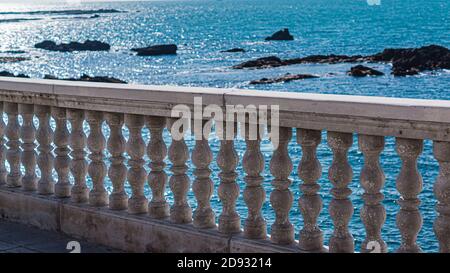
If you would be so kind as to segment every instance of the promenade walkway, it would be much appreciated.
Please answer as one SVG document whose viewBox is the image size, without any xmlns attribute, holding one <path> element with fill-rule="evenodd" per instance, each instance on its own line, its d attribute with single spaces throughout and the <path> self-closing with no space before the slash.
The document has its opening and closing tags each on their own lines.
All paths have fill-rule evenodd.
<svg viewBox="0 0 450 273">
<path fill-rule="evenodd" d="M 93 244 L 92 244 L 82 240 L 75 239 L 57 232 L 45 231 L 26 225 L 0 220 L 0 253 L 70 253 L 73 249 L 66 249 L 69 242 L 74 241 L 78 242 L 80 246 L 80 253 L 113 253 L 119 251 Z"/>
</svg>

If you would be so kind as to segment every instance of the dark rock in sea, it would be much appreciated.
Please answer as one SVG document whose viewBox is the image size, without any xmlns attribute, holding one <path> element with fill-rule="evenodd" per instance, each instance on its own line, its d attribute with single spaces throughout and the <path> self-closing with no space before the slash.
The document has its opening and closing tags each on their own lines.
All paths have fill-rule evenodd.
<svg viewBox="0 0 450 273">
<path fill-rule="evenodd" d="M 5 51 L 1 52 L 1 53 L 14 54 L 25 54 L 26 52 L 22 50 L 9 50 Z"/>
<path fill-rule="evenodd" d="M 71 42 L 67 44 L 63 43 L 59 44 L 54 43 L 56 42 L 46 40 L 40 43 L 35 44 L 35 47 L 38 48 L 47 50 L 52 51 L 69 52 L 78 51 L 106 51 L 110 50 L 110 46 L 109 44 L 98 41 L 96 41 L 88 40 L 83 43 L 75 42 Z"/>
<path fill-rule="evenodd" d="M 375 76 L 380 76 L 384 75 L 384 73 L 369 67 L 361 65 L 356 65 L 358 66 L 351 67 L 350 71 L 347 72 L 347 74 L 355 77 Z"/>
<path fill-rule="evenodd" d="M 392 62 L 392 75 L 398 76 L 415 75 L 422 71 L 442 69 L 450 69 L 450 50 L 444 47 L 436 45 L 431 45 L 418 48 L 390 49 L 386 49 L 382 52 L 369 57 L 371 61 L 380 62 Z"/>
<path fill-rule="evenodd" d="M 289 59 L 283 60 L 277 57 L 273 56 L 261 58 L 244 62 L 240 64 L 233 66 L 234 69 L 251 68 L 268 68 L 289 65 L 311 63 L 326 63 L 330 64 L 343 63 L 374 62 L 392 63 L 392 74 L 396 76 L 415 75 L 422 71 L 444 69 L 450 69 L 450 50 L 444 47 L 436 45 L 430 45 L 419 48 L 386 49 L 382 52 L 377 54 L 367 56 L 357 55 L 352 56 L 342 55 L 313 55 L 305 57 Z"/>
<path fill-rule="evenodd" d="M 0 63 L 12 63 L 24 61 L 29 60 L 31 59 L 24 57 L 0 57 Z"/>
<path fill-rule="evenodd" d="M 176 54 L 177 48 L 178 47 L 174 44 L 168 44 L 164 45 L 157 45 L 141 48 L 135 48 L 131 49 L 132 51 L 137 52 L 138 57 L 139 56 L 146 56 L 163 55 L 167 55 Z"/>
<path fill-rule="evenodd" d="M 348 56 L 346 55 L 336 55 L 332 54 L 330 55 L 313 55 L 301 58 L 296 58 L 284 60 L 286 64 L 286 65 L 299 64 L 313 63 L 322 64 L 327 64 L 348 63 L 363 62 L 365 57 L 361 55 Z"/>
<path fill-rule="evenodd" d="M 233 53 L 242 52 L 246 52 L 246 50 L 242 48 L 232 48 L 232 49 L 220 51 L 223 53 Z"/>
<path fill-rule="evenodd" d="M 318 78 L 319 77 L 314 75 L 308 74 L 289 74 L 289 73 L 277 78 L 273 78 L 267 79 L 269 78 L 263 78 L 259 80 L 254 80 L 249 83 L 254 85 L 257 84 L 268 84 L 284 82 L 288 82 L 296 80 L 301 80 L 314 78 Z"/>
<path fill-rule="evenodd" d="M 98 76 L 92 77 L 88 75 L 84 74 L 79 78 L 66 78 L 60 79 L 54 76 L 50 75 L 46 75 L 45 74 L 44 79 L 57 80 L 76 81 L 96 82 L 111 83 L 121 83 L 126 84 L 127 82 L 121 80 L 116 78 L 104 76 Z"/>
<path fill-rule="evenodd" d="M 283 41 L 294 40 L 294 37 L 290 34 L 288 29 L 286 28 L 282 30 L 276 32 L 270 36 L 265 38 L 266 41 L 272 40 Z"/>
<path fill-rule="evenodd" d="M 285 65 L 287 65 L 284 61 L 279 58 L 275 56 L 270 56 L 268 57 L 258 58 L 258 59 L 247 61 L 237 65 L 233 66 L 234 69 L 255 68 L 262 68 L 277 67 Z"/>
<path fill-rule="evenodd" d="M 18 74 L 16 75 L 10 72 L 6 71 L 1 71 L 0 73 L 0 77 L 13 77 L 24 78 L 28 78 L 30 77 L 24 74 Z"/>
<path fill-rule="evenodd" d="M 326 63 L 330 64 L 343 63 L 352 63 L 364 61 L 366 57 L 359 55 L 352 56 L 342 55 L 312 55 L 306 57 L 282 60 L 275 56 L 265 57 L 245 62 L 237 65 L 232 68 L 238 69 L 247 68 L 263 68 L 276 67 L 290 65 L 298 64 L 315 63 Z"/>
</svg>

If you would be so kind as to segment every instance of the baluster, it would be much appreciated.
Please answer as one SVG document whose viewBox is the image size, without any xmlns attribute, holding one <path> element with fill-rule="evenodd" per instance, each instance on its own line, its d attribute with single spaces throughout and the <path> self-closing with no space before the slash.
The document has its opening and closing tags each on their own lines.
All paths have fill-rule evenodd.
<svg viewBox="0 0 450 273">
<path fill-rule="evenodd" d="M 145 162 L 143 158 L 145 154 L 145 143 L 142 137 L 142 133 L 141 132 L 144 125 L 144 116 L 127 114 L 125 116 L 125 123 L 129 130 L 129 138 L 126 146 L 126 150 L 130 158 L 128 162 L 130 166 L 127 174 L 127 178 L 131 186 L 132 194 L 128 201 L 128 211 L 132 214 L 138 214 L 147 213 L 148 209 L 147 199 L 144 194 L 144 186 L 147 176 L 146 172 L 143 166 Z"/>
<path fill-rule="evenodd" d="M 396 182 L 397 189 L 401 195 L 398 201 L 401 209 L 397 215 L 397 225 L 400 231 L 402 239 L 402 243 L 397 252 L 421 252 L 420 248 L 416 243 L 417 236 L 422 225 L 422 219 L 418 207 L 420 204 L 420 200 L 416 197 L 422 191 L 422 178 L 417 168 L 417 159 L 423 148 L 423 140 L 396 138 L 396 149 L 402 161 L 402 166 Z"/>
<path fill-rule="evenodd" d="M 263 178 L 260 173 L 264 171 L 264 157 L 260 150 L 260 144 L 261 140 L 259 134 L 257 134 L 256 139 L 250 139 L 248 130 L 245 137 L 246 149 L 243 158 L 243 168 L 246 174 L 244 179 L 246 184 L 244 191 L 244 200 L 248 208 L 248 215 L 244 225 L 244 234 L 247 238 L 254 239 L 265 239 L 267 235 L 266 230 L 266 221 L 262 215 L 261 211 L 266 195 L 264 188 L 262 186 Z"/>
<path fill-rule="evenodd" d="M 175 223 L 183 224 L 192 222 L 192 211 L 187 201 L 187 194 L 189 189 L 190 183 L 189 177 L 186 174 L 187 169 L 186 162 L 189 157 L 189 151 L 184 139 L 178 140 L 174 139 L 172 135 L 172 141 L 168 153 L 169 159 L 172 163 L 171 171 L 173 173 L 169 181 L 170 189 L 172 190 L 174 198 L 174 202 L 170 210 L 170 220 Z M 177 119 L 170 119 L 169 126 L 171 127 L 176 120 Z"/>
<path fill-rule="evenodd" d="M 67 116 L 70 121 L 71 125 L 71 133 L 69 139 L 72 160 L 70 166 L 70 170 L 74 178 L 74 184 L 71 190 L 71 197 L 74 203 L 86 203 L 88 200 L 88 196 L 89 192 L 86 183 L 87 163 L 85 158 L 86 154 L 85 150 L 86 142 L 86 136 L 83 129 L 84 114 L 84 110 L 67 109 Z"/>
<path fill-rule="evenodd" d="M 434 230 L 439 242 L 439 248 L 441 253 L 450 253 L 450 178 L 450 142 L 445 142 L 435 141 L 433 148 L 435 158 L 438 160 L 440 168 L 439 169 L 439 173 L 434 186 L 434 193 L 438 201 L 436 208 L 438 215 L 434 224 Z"/>
<path fill-rule="evenodd" d="M 165 191 L 167 184 L 168 177 L 164 169 L 166 165 L 164 161 L 167 155 L 167 148 L 163 138 L 163 130 L 166 125 L 166 118 L 162 117 L 155 117 L 146 117 L 147 126 L 150 131 L 150 141 L 147 147 L 147 154 L 151 161 L 149 165 L 151 171 L 148 176 L 148 183 L 152 191 L 152 198 L 148 206 L 149 214 L 152 217 L 158 219 L 162 219 L 169 216 L 169 205 L 166 201 L 165 196 Z"/>
<path fill-rule="evenodd" d="M 0 102 L 0 185 L 2 185 L 6 184 L 7 170 L 5 164 L 6 156 L 6 152 L 7 150 L 5 146 L 6 140 L 5 142 L 4 134 L 6 125 L 5 124 L 3 118 L 3 102 Z"/>
<path fill-rule="evenodd" d="M 69 178 L 70 166 L 70 156 L 69 158 L 70 149 L 68 148 L 69 142 L 69 132 L 67 128 L 66 108 L 52 107 L 51 112 L 56 124 L 54 135 L 54 143 L 56 147 L 53 151 L 56 155 L 54 163 L 54 167 L 56 172 L 58 176 L 58 180 L 55 186 L 55 195 L 60 198 L 70 197 L 71 187 Z"/>
<path fill-rule="evenodd" d="M 329 212 L 334 224 L 334 231 L 330 239 L 329 246 L 329 252 L 345 252 L 350 253 L 354 252 L 354 241 L 353 237 L 349 231 L 348 225 L 354 210 L 350 199 L 351 191 L 348 186 L 352 179 L 353 173 L 347 158 L 348 151 L 351 146 L 353 141 L 352 134 L 348 133 L 332 132 L 328 132 L 327 136 L 328 144 L 333 152 L 333 160 L 329 170 L 329 179 L 334 187 L 331 191 L 332 197 L 329 208 Z"/>
<path fill-rule="evenodd" d="M 20 187 L 22 184 L 22 174 L 20 168 L 21 155 L 20 142 L 20 125 L 18 119 L 18 106 L 16 103 L 4 102 L 5 111 L 8 116 L 8 121 L 7 125 L 5 129 L 5 134 L 8 140 L 6 144 L 8 147 L 6 157 L 10 167 L 10 171 L 7 176 L 6 183 L 8 187 Z"/>
<path fill-rule="evenodd" d="M 233 126 L 228 134 L 231 139 L 227 139 L 227 130 L 226 126 L 223 126 L 223 139 L 221 142 L 220 149 L 217 156 L 217 163 L 222 172 L 219 173 L 220 183 L 218 190 L 218 194 L 222 204 L 222 212 L 219 218 L 218 230 L 222 233 L 229 234 L 237 233 L 241 232 L 240 225 L 240 217 L 236 210 L 236 203 L 240 190 L 238 185 L 236 182 L 237 174 L 235 170 L 237 166 L 239 159 L 238 155 L 234 147 L 234 139 L 236 132 L 236 124 L 233 124 Z"/>
<path fill-rule="evenodd" d="M 38 182 L 38 193 L 43 195 L 54 194 L 54 181 L 52 176 L 53 164 L 52 146 L 53 138 L 53 132 L 50 126 L 50 106 L 36 105 L 35 108 L 35 113 L 39 120 L 39 125 L 36 136 L 39 145 L 37 149 L 38 149 L 39 153 L 37 162 L 41 173 L 41 176 Z"/>
<path fill-rule="evenodd" d="M 22 178 L 22 188 L 26 191 L 35 191 L 37 188 L 37 177 L 35 173 L 36 169 L 36 162 L 35 141 L 36 131 L 33 120 L 34 112 L 34 106 L 31 104 L 19 104 L 19 111 L 22 116 L 22 125 L 20 129 L 20 136 L 22 140 L 22 153 L 21 160 L 25 170 L 25 174 Z"/>
<path fill-rule="evenodd" d="M 214 190 L 214 184 L 210 178 L 211 172 L 209 166 L 213 159 L 213 155 L 209 146 L 208 138 L 203 136 L 203 129 L 199 132 L 194 132 L 196 137 L 195 147 L 192 152 L 192 161 L 195 167 L 194 174 L 196 177 L 192 185 L 193 191 L 197 200 L 197 207 L 194 212 L 193 221 L 194 226 L 201 228 L 210 228 L 215 227 L 215 216 L 210 204 L 210 200 Z M 201 122 L 204 129 L 208 121 L 202 120 L 197 120 L 194 122 Z"/>
<path fill-rule="evenodd" d="M 322 172 L 322 168 L 316 154 L 317 148 L 321 141 L 321 131 L 301 129 L 297 129 L 297 143 L 301 145 L 302 149 L 302 157 L 298 169 L 298 174 L 303 182 L 299 187 L 301 192 L 303 193 L 299 200 L 299 207 L 304 220 L 304 226 L 299 235 L 299 246 L 301 251 L 308 252 L 324 252 L 325 250 L 323 246 L 323 234 L 317 223 L 318 217 L 322 209 L 322 200 L 318 192 L 320 190 L 320 186 L 317 182 L 321 176 Z"/>
<path fill-rule="evenodd" d="M 381 203 L 385 196 L 380 192 L 384 185 L 385 176 L 379 162 L 379 156 L 384 147 L 384 137 L 380 136 L 358 135 L 359 147 L 364 156 L 364 165 L 361 171 L 360 182 L 365 191 L 362 197 L 365 203 L 361 210 L 360 215 L 366 230 L 366 237 L 361 246 L 361 252 L 373 252 L 371 242 L 377 242 L 379 245 L 374 247 L 383 253 L 387 252 L 387 245 L 381 237 L 381 230 L 386 218 L 385 208 Z"/>
<path fill-rule="evenodd" d="M 94 111 L 87 111 L 87 121 L 90 127 L 90 132 L 87 140 L 87 144 L 90 151 L 89 157 L 91 161 L 88 167 L 88 173 L 92 180 L 93 187 L 89 194 L 89 202 L 91 206 L 101 207 L 108 205 L 108 193 L 104 186 L 104 180 L 106 176 L 106 165 L 103 160 L 106 140 L 102 132 L 103 114 L 102 112 Z"/>
<path fill-rule="evenodd" d="M 110 160 L 111 164 L 108 171 L 108 176 L 113 184 L 113 190 L 109 197 L 109 208 L 113 210 L 124 210 L 128 208 L 128 197 L 124 189 L 124 186 L 127 174 L 127 169 L 124 163 L 125 158 L 123 154 L 125 153 L 126 142 L 122 133 L 122 129 L 124 121 L 124 117 L 123 114 L 109 113 L 105 116 L 110 129 L 110 135 L 107 142 L 108 151 L 110 152 L 111 156 Z"/>
<path fill-rule="evenodd" d="M 270 170 L 275 179 L 271 182 L 275 189 L 271 192 L 270 200 L 275 212 L 275 220 L 271 230 L 271 241 L 277 244 L 289 244 L 294 242 L 294 230 L 292 225 L 289 220 L 289 212 L 292 205 L 293 199 L 292 193 L 290 192 L 289 187 L 292 182 L 289 178 L 293 168 L 292 162 L 289 156 L 288 149 L 288 144 L 292 137 L 292 129 L 285 127 L 279 127 L 279 144 L 273 154 L 270 164 Z"/>
</svg>

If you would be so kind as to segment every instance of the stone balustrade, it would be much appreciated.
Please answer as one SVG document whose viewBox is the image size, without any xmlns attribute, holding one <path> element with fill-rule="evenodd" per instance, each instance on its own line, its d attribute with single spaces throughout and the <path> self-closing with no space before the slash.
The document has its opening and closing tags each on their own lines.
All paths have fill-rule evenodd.
<svg viewBox="0 0 450 273">
<path fill-rule="evenodd" d="M 434 185 L 437 215 L 433 225 L 441 252 L 450 252 L 450 101 L 426 100 L 252 91 L 248 90 L 147 86 L 0 78 L 0 110 L 8 116 L 0 121 L 0 214 L 11 219 L 66 233 L 129 251 L 187 252 L 370 252 L 375 243 L 381 252 L 386 252 L 388 247 L 381 234 L 387 215 L 382 202 L 385 176 L 379 160 L 387 136 L 396 137 L 396 153 L 401 159 L 396 185 L 400 198 L 396 222 L 402 240 L 397 252 L 421 252 L 417 237 L 422 225 L 419 194 L 424 182 L 417 167 L 418 156 L 422 153 L 424 140 L 432 140 L 435 159 L 439 162 L 440 173 Z M 261 150 L 261 139 L 245 136 L 246 152 L 239 156 L 234 146 L 235 142 L 229 139 L 220 140 L 220 150 L 214 155 L 206 136 L 200 136 L 190 148 L 184 139 L 173 139 L 167 144 L 162 133 L 178 119 L 171 116 L 171 108 L 180 103 L 194 109 L 194 97 L 201 97 L 203 107 L 214 103 L 226 111 L 226 105 L 279 105 L 279 143 L 267 165 Z M 364 162 L 359 179 L 363 193 L 363 205 L 360 216 L 365 228 L 365 239 L 360 249 L 356 249 L 349 222 L 354 213 L 349 185 L 354 173 L 347 157 L 356 134 Z M 328 213 L 333 225 L 328 227 L 332 234 L 326 242 L 318 223 L 319 214 L 324 210 L 319 181 L 322 175 L 322 168 L 317 151 L 324 131 L 333 159 L 327 171 L 331 186 Z M 300 163 L 295 166 L 288 148 L 295 131 L 296 143 L 302 151 Z M 268 223 L 261 212 L 268 194 L 275 221 Z M 304 225 L 295 228 L 289 213 L 297 203 Z M 240 216 L 235 206 L 241 195 L 249 213 Z M 263 186 L 265 172 L 272 174 L 270 195 Z M 295 200 L 291 185 L 294 178 L 299 180 L 299 199 Z M 212 206 L 210 201 L 216 191 L 221 202 L 219 208 Z M 223 129 L 233 137 L 237 136 L 237 124 Z M 214 177 L 210 166 L 215 159 L 220 170 Z M 148 129 L 150 140 L 144 141 L 143 134 Z M 201 127 L 209 125 L 207 120 L 202 120 Z M 191 171 L 187 162 L 190 158 L 193 166 Z M 148 183 L 151 194 L 144 192 Z M 166 199 L 169 190 L 173 200 Z"/>
</svg>

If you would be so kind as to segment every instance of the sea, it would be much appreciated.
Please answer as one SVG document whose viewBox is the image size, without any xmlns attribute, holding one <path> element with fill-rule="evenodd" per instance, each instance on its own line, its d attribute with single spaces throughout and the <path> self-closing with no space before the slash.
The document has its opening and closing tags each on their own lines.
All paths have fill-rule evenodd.
<svg viewBox="0 0 450 273">
<path fill-rule="evenodd" d="M 292 58 L 316 54 L 374 54 L 386 48 L 413 47 L 435 44 L 450 48 L 450 2 L 445 0 L 202 0 L 95 2 L 73 1 L 7 1 L 0 1 L 0 56 L 29 57 L 26 61 L 14 63 L 0 63 L 0 70 L 26 74 L 34 78 L 43 78 L 45 74 L 63 78 L 78 77 L 83 74 L 115 77 L 130 83 L 145 84 L 250 89 L 305 93 L 337 94 L 432 99 L 450 99 L 450 71 L 443 70 L 423 73 L 415 76 L 395 77 L 390 74 L 391 65 L 374 63 L 368 65 L 386 74 L 379 77 L 354 78 L 345 74 L 353 64 L 306 64 L 255 70 L 233 70 L 232 66 L 251 59 L 269 56 Z M 417 164 L 423 179 L 420 210 L 424 220 L 417 241 L 425 252 L 438 252 L 438 243 L 433 231 L 436 200 L 433 193 L 433 186 L 438 173 L 438 165 L 432 154 L 432 141 L 426 140 Z M 382 235 L 391 252 L 400 246 L 401 238 L 395 219 L 399 209 L 397 201 L 400 197 L 394 184 L 402 163 L 395 151 L 395 139 L 387 136 L 385 148 L 379 160 L 387 178 L 383 190 L 387 218 L 382 230 Z M 351 184 L 354 213 L 349 226 L 358 251 L 365 236 L 365 230 L 360 218 L 363 190 L 359 182 L 363 161 L 363 157 L 357 146 L 357 135 L 349 152 L 349 160 L 354 174 Z M 326 132 L 323 132 L 322 142 L 318 149 L 318 157 L 322 165 L 323 173 L 319 181 L 324 205 L 318 223 L 323 232 L 327 245 L 333 230 L 333 224 L 328 212 L 331 184 L 328 178 L 328 169 L 332 160 L 332 153 L 326 142 Z M 57 42 L 84 41 L 88 39 L 109 43 L 112 47 L 109 52 L 78 52 L 66 53 L 46 51 L 34 48 L 34 44 L 48 39 Z M 296 171 L 303 152 L 295 141 L 295 133 L 289 145 L 289 153 L 294 165 L 291 190 L 295 196 L 289 218 L 296 229 L 296 238 L 304 223 L 298 207 L 300 181 Z M 264 185 L 267 195 L 262 211 L 269 228 L 274 223 L 274 213 L 269 200 L 272 178 L 268 167 L 273 151 L 270 141 L 263 139 L 261 149 L 265 157 Z M 141 57 L 131 53 L 130 48 L 172 43 L 178 45 L 178 55 Z M 257 86 L 248 84 L 252 80 L 277 77 L 287 73 L 299 73 L 316 74 L 319 78 Z M 222 210 L 217 193 L 219 168 L 214 161 L 211 166 L 215 190 L 210 203 L 218 216 Z M 91 18 L 92 14 L 70 15 L 53 11 L 115 9 L 124 12 L 116 13 L 99 13 L 99 17 Z M 265 41 L 265 37 L 283 28 L 289 28 L 295 41 Z M 248 214 L 242 193 L 237 201 L 237 209 L 243 221 Z M 209 141 L 215 157 L 221 144 L 213 133 Z M 241 160 L 245 149 L 245 141 L 237 139 L 235 145 Z M 243 191 L 245 187 L 241 163 L 237 170 L 239 174 L 237 181 Z M 235 47 L 243 48 L 247 52 L 233 53 L 220 52 Z M 191 190 L 188 201 L 194 210 L 197 205 Z M 143 129 L 143 138 L 148 142 L 149 136 L 148 129 Z M 188 137 L 187 142 L 191 152 L 195 141 Z M 168 146 L 172 140 L 166 130 L 164 137 Z M 189 159 L 189 176 L 193 182 L 192 164 Z M 167 198 L 171 204 L 174 198 L 167 189 Z M 113 190 L 108 177 L 105 182 L 108 190 Z M 147 184 L 145 190 L 149 200 L 152 196 Z M 103 133 L 108 137 L 109 131 L 105 124 Z M 124 134 L 128 138 L 128 131 L 124 127 Z M 170 174 L 170 161 L 166 170 Z M 90 130 L 86 124 L 86 134 Z"/>
</svg>

